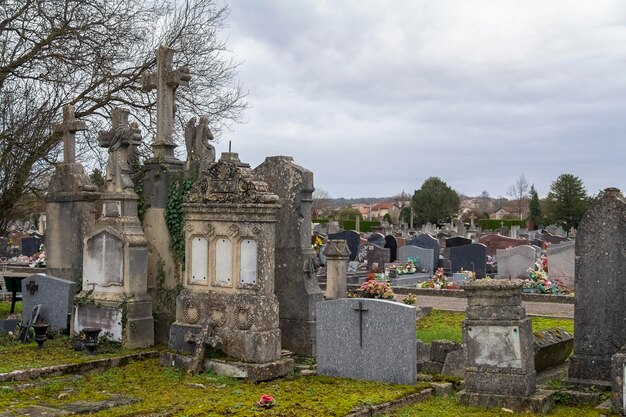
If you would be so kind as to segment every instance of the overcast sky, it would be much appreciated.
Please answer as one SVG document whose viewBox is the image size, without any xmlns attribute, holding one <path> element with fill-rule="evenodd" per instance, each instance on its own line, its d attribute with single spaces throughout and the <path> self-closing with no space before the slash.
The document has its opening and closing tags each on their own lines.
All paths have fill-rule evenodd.
<svg viewBox="0 0 626 417">
<path fill-rule="evenodd" d="M 216 146 L 218 154 L 227 150 L 229 139 L 242 160 L 256 167 L 269 155 L 290 155 L 300 165 L 314 172 L 316 188 L 323 188 L 333 197 L 383 197 L 416 190 L 428 177 L 437 176 L 461 194 L 478 195 L 485 189 L 492 197 L 502 196 L 523 173 L 543 197 L 559 174 L 568 173 L 580 177 L 590 195 L 612 185 L 626 192 L 626 1 L 428 0 L 371 1 L 367 0 L 231 0 L 229 26 L 224 33 L 236 59 L 242 62 L 238 80 L 249 90 L 246 124 L 236 125 Z"/>
</svg>

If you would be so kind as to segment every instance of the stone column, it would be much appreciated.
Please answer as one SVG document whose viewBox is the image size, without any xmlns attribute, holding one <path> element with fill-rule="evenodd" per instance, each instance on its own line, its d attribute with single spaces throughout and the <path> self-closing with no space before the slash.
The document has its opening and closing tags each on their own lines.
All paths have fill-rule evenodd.
<svg viewBox="0 0 626 417">
<path fill-rule="evenodd" d="M 328 240 L 324 254 L 327 259 L 327 276 L 326 299 L 339 299 L 347 297 L 347 269 L 350 253 L 346 240 Z"/>
<path fill-rule="evenodd" d="M 531 411 L 537 413 L 547 413 L 554 405 L 553 392 L 536 390 L 536 374 L 534 366 L 534 358 L 531 320 L 526 317 L 525 309 L 521 305 L 523 280 L 478 280 L 462 285 L 468 300 L 467 318 L 463 323 L 463 330 L 467 353 L 465 389 L 457 394 L 457 400 L 460 404 L 488 408 L 497 406 L 511 409 L 517 412 Z"/>
<path fill-rule="evenodd" d="M 84 171 L 83 166 L 75 162 L 75 133 L 85 129 L 85 123 L 76 119 L 73 105 L 66 105 L 63 109 L 63 122 L 53 125 L 53 133 L 63 138 L 64 156 L 64 162 L 56 166 L 46 194 L 46 219 L 47 223 L 46 238 L 47 262 L 47 274 L 70 280 L 80 284 L 82 279 L 83 259 L 83 238 L 93 230 L 95 222 L 98 216 L 98 201 L 100 194 Z"/>
</svg>

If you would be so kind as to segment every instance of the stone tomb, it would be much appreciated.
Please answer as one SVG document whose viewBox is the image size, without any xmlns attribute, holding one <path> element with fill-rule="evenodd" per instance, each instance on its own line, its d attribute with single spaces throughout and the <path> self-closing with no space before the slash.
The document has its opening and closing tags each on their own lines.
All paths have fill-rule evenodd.
<svg viewBox="0 0 626 417">
<path fill-rule="evenodd" d="M 347 246 L 350 252 L 350 256 L 349 259 L 351 262 L 355 260 L 357 256 L 358 250 L 360 243 L 360 234 L 355 231 L 350 230 L 348 231 L 342 231 L 337 233 L 329 234 L 328 236 L 328 240 L 344 240 L 347 242 Z"/>
<path fill-rule="evenodd" d="M 384 300 L 362 298 L 364 299 L 344 299 L 321 302 L 317 304 L 317 372 L 321 375 L 404 384 L 416 384 L 416 373 L 417 341 L 416 336 L 416 311 L 415 307 Z"/>
<path fill-rule="evenodd" d="M 49 329 L 53 331 L 69 330 L 70 318 L 73 307 L 73 300 L 76 293 L 76 284 L 72 281 L 43 274 L 36 274 L 22 280 L 22 322 L 25 323 L 30 317 L 30 313 L 35 305 L 41 305 L 40 316 L 50 325 Z"/>
<path fill-rule="evenodd" d="M 350 253 L 345 240 L 328 240 L 324 253 L 327 259 L 327 276 L 326 299 L 335 299 L 346 298 L 347 294 L 347 279 L 348 261 Z"/>
<path fill-rule="evenodd" d="M 254 180 L 249 165 L 241 163 L 236 153 L 223 153 L 219 161 L 209 166 L 187 196 L 183 207 L 185 223 L 186 261 L 184 288 L 176 301 L 176 320 L 170 328 L 169 349 L 191 353 L 195 351 L 197 343 L 205 334 L 219 341 L 215 346 L 227 355 L 243 363 L 267 365 L 281 360 L 281 332 L 279 328 L 279 303 L 274 291 L 276 214 L 279 208 L 278 196 L 268 191 L 266 183 Z M 282 376 L 269 371 L 267 378 Z M 280 369 L 288 372 L 289 366 Z"/>
<path fill-rule="evenodd" d="M 406 262 L 409 257 L 416 258 L 420 259 L 421 268 L 426 268 L 428 273 L 433 273 L 432 267 L 434 254 L 432 249 L 426 249 L 411 245 L 406 245 L 399 248 L 398 253 L 399 262 L 402 264 L 406 263 Z"/>
<path fill-rule="evenodd" d="M 136 154 L 136 148 L 141 142 L 141 135 L 137 123 L 129 124 L 129 113 L 127 109 L 115 108 L 112 112 L 112 130 L 99 133 L 100 145 L 109 149 L 106 183 L 106 190 L 102 195 L 102 214 L 95 224 L 94 229 L 85 239 L 83 261 L 83 291 L 75 297 L 79 302 L 75 310 L 73 331 L 78 332 L 87 327 L 100 327 L 107 338 L 133 348 L 154 345 L 154 322 L 152 314 L 152 301 L 147 292 L 147 243 L 140 220 L 137 216 L 138 197 L 134 190 L 130 174 L 130 163 Z"/>
<path fill-rule="evenodd" d="M 575 241 L 570 241 L 559 244 L 553 244 L 549 245 L 546 251 L 546 255 L 548 259 L 548 266 L 549 278 L 561 280 L 566 287 L 573 290 L 574 289 L 575 275 Z"/>
<path fill-rule="evenodd" d="M 485 276 L 486 272 L 486 246 L 482 244 L 473 243 L 466 245 L 448 248 L 449 252 L 449 259 L 451 263 L 452 272 L 458 272 L 462 270 L 468 271 L 472 271 L 476 273 L 477 278 L 481 278 Z"/>
<path fill-rule="evenodd" d="M 497 249 L 496 254 L 496 259 L 498 263 L 498 278 L 515 278 L 522 277 L 526 278 L 528 275 L 528 269 L 534 267 L 538 253 L 536 247 L 529 245 L 523 245 L 508 249 Z"/>
<path fill-rule="evenodd" d="M 608 387 L 611 379 L 611 357 L 626 345 L 626 327 L 623 320 L 623 310 L 626 303 L 626 232 L 626 203 L 619 189 L 609 188 L 602 192 L 596 201 L 583 216 L 579 225 L 575 246 L 576 258 L 575 262 L 576 274 L 575 290 L 576 298 L 574 313 L 574 353 L 569 362 L 569 382 L 585 386 L 591 385 Z"/>
<path fill-rule="evenodd" d="M 429 249 L 433 249 L 433 257 L 432 264 L 429 268 L 431 272 L 436 270 L 439 259 L 440 251 L 440 247 L 439 240 L 435 238 L 428 234 L 421 234 L 407 241 L 407 245 L 413 245 L 422 248 Z"/>
<path fill-rule="evenodd" d="M 553 392 L 536 391 L 536 372 L 534 368 L 534 357 L 531 319 L 526 317 L 525 309 L 521 306 L 522 280 L 479 280 L 465 283 L 463 287 L 468 300 L 467 319 L 462 323 L 467 355 L 467 367 L 465 371 L 465 389 L 457 394 L 457 400 L 460 404 L 490 408 L 496 406 L 512 409 L 517 412 L 530 411 L 543 414 L 549 411 L 554 404 Z"/>
</svg>

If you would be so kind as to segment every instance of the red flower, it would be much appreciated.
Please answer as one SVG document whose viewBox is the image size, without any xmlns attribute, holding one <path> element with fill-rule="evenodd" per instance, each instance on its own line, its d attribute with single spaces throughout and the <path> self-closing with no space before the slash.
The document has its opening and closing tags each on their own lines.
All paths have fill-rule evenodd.
<svg viewBox="0 0 626 417">
<path fill-rule="evenodd" d="M 271 404 L 274 400 L 270 395 L 264 394 L 263 394 L 260 399 L 258 403 L 263 406 L 263 405 L 267 405 Z"/>
</svg>

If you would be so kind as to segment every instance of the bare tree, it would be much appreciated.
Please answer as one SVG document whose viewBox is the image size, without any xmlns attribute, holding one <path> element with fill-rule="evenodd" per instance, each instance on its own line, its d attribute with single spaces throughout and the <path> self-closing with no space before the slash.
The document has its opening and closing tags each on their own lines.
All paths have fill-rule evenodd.
<svg viewBox="0 0 626 417">
<path fill-rule="evenodd" d="M 89 131 L 77 138 L 83 142 L 76 145 L 92 158 L 98 154 L 95 132 L 106 127 L 108 115 L 113 107 L 122 106 L 130 108 L 132 115 L 143 125 L 145 143 L 154 135 L 155 96 L 141 91 L 140 75 L 155 65 L 155 49 L 163 43 L 177 50 L 175 66 L 189 66 L 192 78 L 189 88 L 181 88 L 177 96 L 177 117 L 181 127 L 191 115 L 207 115 L 215 137 L 230 123 L 238 121 L 245 106 L 245 91 L 234 81 L 238 64 L 227 55 L 226 45 L 216 36 L 224 26 L 228 11 L 227 7 L 217 5 L 215 0 L 182 0 L 175 2 L 163 0 L 4 0 L 0 9 L 0 234 L 16 216 L 13 203 L 26 193 L 38 193 L 54 163 L 59 161 L 59 138 L 51 135 L 50 126 L 60 115 L 60 109 L 65 104 L 76 105 L 76 116 L 88 122 Z"/>
<path fill-rule="evenodd" d="M 514 201 L 518 216 L 519 219 L 522 219 L 525 209 L 527 206 L 527 202 L 529 195 L 528 193 L 530 186 L 524 174 L 522 174 L 513 185 L 510 186 L 507 191 L 507 195 Z"/>
<path fill-rule="evenodd" d="M 312 195 L 313 199 L 312 208 L 312 219 L 319 219 L 323 215 L 325 211 L 328 211 L 329 207 L 330 194 L 325 190 L 321 188 L 316 188 Z"/>
</svg>

